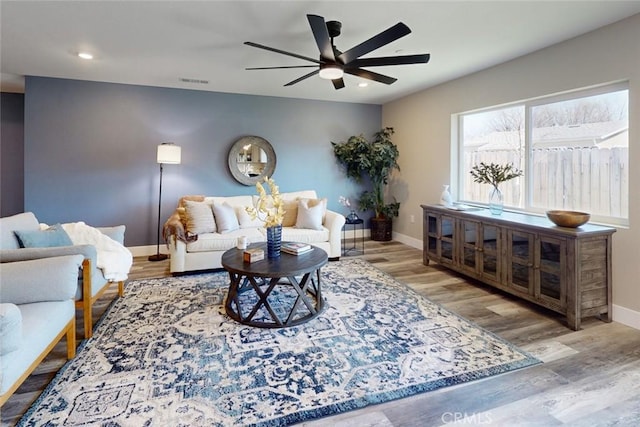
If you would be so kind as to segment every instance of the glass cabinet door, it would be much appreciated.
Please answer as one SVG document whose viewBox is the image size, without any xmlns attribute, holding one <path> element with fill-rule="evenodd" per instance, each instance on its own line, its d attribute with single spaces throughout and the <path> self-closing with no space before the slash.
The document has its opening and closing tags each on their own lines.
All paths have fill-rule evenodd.
<svg viewBox="0 0 640 427">
<path fill-rule="evenodd" d="M 427 241 L 426 250 L 429 256 L 434 257 L 438 257 L 438 243 L 439 239 L 438 222 L 438 216 L 433 214 L 427 214 L 426 217 L 426 237 L 425 235 Z"/>
<path fill-rule="evenodd" d="M 559 304 L 563 308 L 565 305 L 564 287 L 560 285 L 567 280 L 563 277 L 564 273 L 562 266 L 566 265 L 566 244 L 563 240 L 541 235 L 538 242 L 537 249 L 538 254 L 537 258 L 538 262 L 537 265 L 539 273 L 538 282 L 538 286 L 536 286 L 536 297 Z"/>
<path fill-rule="evenodd" d="M 463 269 L 476 273 L 478 269 L 478 251 L 480 247 L 478 239 L 479 235 L 480 223 L 476 221 L 466 220 L 462 220 L 460 226 L 460 230 L 462 234 L 462 243 L 460 257 L 460 264 Z"/>
<path fill-rule="evenodd" d="M 455 226 L 455 219 L 445 215 L 428 213 L 425 219 L 426 225 L 425 237 L 427 242 L 426 249 L 428 256 L 436 260 L 440 263 L 449 264 L 454 263 L 454 248 Z"/>
<path fill-rule="evenodd" d="M 440 261 L 446 263 L 454 263 L 454 250 L 455 226 L 455 218 L 443 215 L 441 217 L 440 229 L 439 244 L 440 242 L 439 255 Z"/>
<path fill-rule="evenodd" d="M 481 227 L 481 240 L 480 244 L 481 248 L 480 252 L 481 256 L 481 263 L 480 270 L 484 279 L 490 280 L 499 283 L 501 280 L 501 273 L 502 269 L 500 263 L 503 259 L 500 255 L 501 246 L 500 233 L 500 227 L 484 224 Z"/>
<path fill-rule="evenodd" d="M 513 230 L 509 230 L 507 236 L 507 261 L 508 259 L 507 276 L 507 285 L 519 291 L 533 295 L 534 281 L 533 271 L 534 247 L 534 238 L 533 234 Z"/>
</svg>

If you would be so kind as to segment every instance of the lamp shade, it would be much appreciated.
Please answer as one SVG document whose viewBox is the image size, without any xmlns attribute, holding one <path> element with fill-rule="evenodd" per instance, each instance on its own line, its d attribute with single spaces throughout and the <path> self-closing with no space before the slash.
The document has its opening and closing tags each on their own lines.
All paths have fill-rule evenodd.
<svg viewBox="0 0 640 427">
<path fill-rule="evenodd" d="M 157 146 L 157 163 L 166 164 L 181 164 L 181 147 L 172 143 L 163 143 Z"/>
</svg>

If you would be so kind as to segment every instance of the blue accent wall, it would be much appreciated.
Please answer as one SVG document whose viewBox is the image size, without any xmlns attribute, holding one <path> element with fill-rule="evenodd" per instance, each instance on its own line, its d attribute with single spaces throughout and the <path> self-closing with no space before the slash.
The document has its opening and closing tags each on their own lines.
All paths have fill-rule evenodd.
<svg viewBox="0 0 640 427">
<path fill-rule="evenodd" d="M 368 136 L 381 128 L 381 106 L 220 93 L 36 77 L 27 77 L 25 89 L 25 120 L 24 209 L 35 213 L 40 221 L 47 223 L 82 221 L 94 226 L 125 224 L 127 228 L 125 244 L 129 246 L 156 244 L 159 168 L 156 162 L 156 146 L 163 142 L 173 142 L 182 147 L 182 164 L 164 166 L 162 203 L 162 221 L 171 214 L 179 197 L 188 194 L 221 195 L 255 194 L 255 188 L 242 185 L 235 181 L 227 167 L 228 151 L 236 139 L 248 135 L 261 136 L 271 143 L 277 153 L 277 165 L 274 176 L 282 192 L 315 189 L 319 196 L 328 198 L 328 208 L 347 213 L 337 202 L 340 195 L 355 197 L 361 189 L 348 179 L 335 160 L 330 142 L 344 141 L 351 135 L 363 133 Z"/>
<path fill-rule="evenodd" d="M 22 212 L 24 207 L 24 184 L 23 180 L 24 170 L 24 95 L 20 93 L 8 93 L 2 92 L 0 98 L 0 216 L 7 216 Z"/>
</svg>

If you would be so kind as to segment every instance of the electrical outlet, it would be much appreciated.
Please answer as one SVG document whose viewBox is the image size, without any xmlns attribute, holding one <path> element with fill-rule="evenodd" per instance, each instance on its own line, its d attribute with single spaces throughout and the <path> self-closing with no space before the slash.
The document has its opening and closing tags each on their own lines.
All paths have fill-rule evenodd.
<svg viewBox="0 0 640 427">
<path fill-rule="evenodd" d="M 415 215 L 410 215 L 410 223 L 415 223 Z"/>
</svg>

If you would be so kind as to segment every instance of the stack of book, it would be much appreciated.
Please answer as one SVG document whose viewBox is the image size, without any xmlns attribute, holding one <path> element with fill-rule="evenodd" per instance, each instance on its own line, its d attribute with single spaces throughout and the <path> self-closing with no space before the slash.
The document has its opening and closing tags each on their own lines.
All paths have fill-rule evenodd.
<svg viewBox="0 0 640 427">
<path fill-rule="evenodd" d="M 281 251 L 295 255 L 299 255 L 311 251 L 312 247 L 311 245 L 305 243 L 293 242 L 284 242 L 281 246 Z"/>
</svg>

